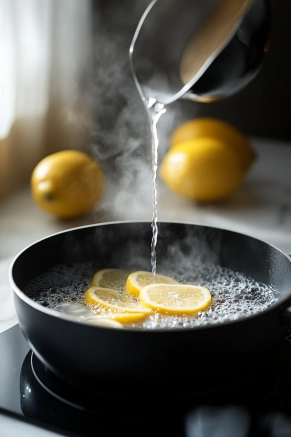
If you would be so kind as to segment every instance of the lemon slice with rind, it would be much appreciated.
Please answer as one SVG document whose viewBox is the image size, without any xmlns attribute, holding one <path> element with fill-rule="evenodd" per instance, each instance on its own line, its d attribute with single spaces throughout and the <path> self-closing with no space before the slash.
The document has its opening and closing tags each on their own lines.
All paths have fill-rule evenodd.
<svg viewBox="0 0 291 437">
<path fill-rule="evenodd" d="M 98 311 L 94 310 L 95 318 L 106 319 L 110 319 L 110 320 L 118 322 L 122 324 L 129 324 L 138 323 L 143 320 L 151 314 L 152 314 L 152 311 L 148 312 L 146 307 L 142 309 L 146 311 L 144 312 L 120 312 L 111 310 L 106 308 L 102 308 L 101 311 Z"/>
<path fill-rule="evenodd" d="M 123 329 L 123 327 L 122 323 L 121 323 L 116 320 L 114 320 L 109 317 L 96 317 L 94 318 L 88 319 L 87 322 L 92 325 L 104 327 L 116 328 Z"/>
<path fill-rule="evenodd" d="M 130 274 L 127 278 L 125 288 L 128 294 L 135 296 L 139 296 L 140 293 L 143 288 L 151 284 L 177 284 L 177 281 L 170 277 L 160 274 L 156 274 L 153 276 L 152 272 L 144 271 L 135 271 Z"/>
<path fill-rule="evenodd" d="M 126 293 L 116 290 L 107 288 L 93 286 L 88 289 L 85 294 L 84 299 L 85 303 L 95 306 L 97 305 L 109 309 L 114 310 L 118 312 L 139 313 L 148 313 L 152 311 L 148 308 L 146 308 L 141 305 L 140 301 L 134 298 Z"/>
<path fill-rule="evenodd" d="M 151 314 L 151 312 L 131 312 L 133 313 L 127 312 L 123 312 L 125 313 L 119 312 L 121 313 L 111 313 L 107 315 L 107 318 L 109 318 L 114 321 L 119 322 L 122 324 L 126 324 L 137 323 L 143 320 Z"/>
<path fill-rule="evenodd" d="M 96 272 L 94 276 L 92 281 L 91 286 L 94 286 L 106 288 L 118 290 L 120 291 L 125 289 L 125 284 L 129 273 L 124 270 L 120 269 L 110 268 L 106 268 L 108 269 L 103 269 Z"/>
<path fill-rule="evenodd" d="M 139 296 L 141 303 L 145 306 L 163 314 L 186 315 L 196 313 L 205 309 L 211 304 L 211 296 L 209 290 L 205 287 L 186 284 L 152 284 L 142 288 Z"/>
</svg>

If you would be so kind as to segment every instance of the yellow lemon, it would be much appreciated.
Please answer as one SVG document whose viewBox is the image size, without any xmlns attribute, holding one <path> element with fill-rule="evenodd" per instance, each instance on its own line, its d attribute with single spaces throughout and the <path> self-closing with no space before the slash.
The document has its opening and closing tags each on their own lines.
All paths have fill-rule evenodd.
<svg viewBox="0 0 291 437">
<path fill-rule="evenodd" d="M 206 309 L 211 304 L 211 296 L 209 290 L 205 287 L 203 287 L 185 284 L 154 284 L 146 286 L 142 289 L 139 296 L 142 304 L 160 313 L 178 315 L 189 315 Z"/>
<path fill-rule="evenodd" d="M 243 170 L 243 171 L 247 171 L 256 158 L 256 154 L 248 138 L 236 128 L 229 123 L 215 118 L 199 118 L 190 120 L 180 125 L 172 134 L 170 140 L 170 145 L 174 146 L 183 142 L 205 137 L 209 137 L 223 141 L 224 143 L 236 153 Z"/>
<path fill-rule="evenodd" d="M 95 306 L 97 305 L 108 309 L 113 310 L 120 312 L 139 313 L 149 313 L 150 310 L 142 306 L 139 300 L 136 299 L 126 293 L 121 293 L 120 291 L 112 289 L 92 286 L 88 289 L 85 294 L 84 299 L 85 303 L 91 305 Z"/>
<path fill-rule="evenodd" d="M 161 178 L 170 189 L 177 194 L 183 197 L 201 202 L 209 202 L 223 199 L 233 193 L 241 183 L 244 177 L 244 173 L 236 154 L 224 141 L 216 139 L 212 137 L 204 137 L 193 140 L 189 140 L 172 147 L 165 156 L 161 164 L 159 173 Z"/>
<path fill-rule="evenodd" d="M 68 218 L 82 215 L 90 211 L 100 200 L 103 194 L 105 185 L 105 176 L 99 164 L 92 158 L 88 155 L 80 151 L 74 150 L 64 150 L 50 155 L 41 160 L 35 168 L 31 177 L 31 189 L 33 198 L 36 204 L 43 210 L 59 217 Z"/>
<path fill-rule="evenodd" d="M 107 268 L 108 269 L 103 269 L 97 272 L 94 276 L 91 285 L 93 286 L 113 289 L 121 291 L 125 289 L 126 281 L 129 273 L 121 269 Z"/>
<path fill-rule="evenodd" d="M 173 278 L 163 275 L 157 274 L 153 277 L 152 273 L 147 271 L 135 271 L 128 276 L 125 287 L 127 292 L 128 293 L 134 296 L 139 296 L 141 289 L 146 286 L 150 284 L 169 284 L 178 283 Z"/>
</svg>

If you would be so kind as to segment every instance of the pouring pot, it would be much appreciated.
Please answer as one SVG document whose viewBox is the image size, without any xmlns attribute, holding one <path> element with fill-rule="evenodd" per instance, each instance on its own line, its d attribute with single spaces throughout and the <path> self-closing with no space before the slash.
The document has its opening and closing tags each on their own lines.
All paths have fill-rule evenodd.
<svg viewBox="0 0 291 437">
<path fill-rule="evenodd" d="M 271 9 L 269 0 L 240 0 L 235 2 L 231 0 L 179 0 L 152 0 L 141 18 L 133 38 L 130 49 L 130 59 L 133 76 L 140 94 L 147 98 L 152 97 L 164 104 L 169 104 L 180 98 L 188 100 L 203 102 L 211 102 L 233 95 L 249 84 L 260 71 L 269 46 L 271 30 Z"/>
<path fill-rule="evenodd" d="M 288 256 L 276 248 L 267 243 L 249 236 L 227 230 L 194 224 L 160 222 L 157 249 L 157 271 L 160 263 L 168 260 L 183 270 L 183 263 L 187 258 L 187 268 L 195 268 L 195 262 L 211 263 L 237 271 L 275 288 L 278 298 L 277 302 L 266 309 L 247 317 L 240 316 L 237 320 L 212 324 L 194 328 L 140 329 L 134 328 L 122 329 L 96 326 L 73 320 L 67 316 L 37 303 L 28 297 L 23 290 L 32 280 L 60 263 L 92 262 L 96 270 L 104 268 L 151 269 L 150 258 L 152 231 L 150 222 L 114 222 L 80 227 L 54 234 L 32 244 L 17 255 L 10 266 L 10 283 L 14 292 L 15 305 L 20 327 L 32 350 L 43 364 L 58 377 L 67 383 L 80 386 L 85 390 L 136 390 L 160 390 L 165 394 L 169 387 L 172 391 L 183 392 L 193 387 L 197 389 L 247 374 L 271 355 L 287 347 L 288 323 L 289 316 L 288 307 L 291 301 L 291 262 Z"/>
</svg>

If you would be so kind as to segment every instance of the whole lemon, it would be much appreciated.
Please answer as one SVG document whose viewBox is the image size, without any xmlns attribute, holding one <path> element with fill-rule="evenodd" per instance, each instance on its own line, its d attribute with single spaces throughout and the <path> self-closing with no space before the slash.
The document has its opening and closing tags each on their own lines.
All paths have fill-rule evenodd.
<svg viewBox="0 0 291 437">
<path fill-rule="evenodd" d="M 256 158 L 255 152 L 248 138 L 241 132 L 229 123 L 215 118 L 196 118 L 188 121 L 180 125 L 173 133 L 170 139 L 170 145 L 174 146 L 183 142 L 203 137 L 210 137 L 222 140 L 224 143 L 236 153 L 243 170 L 243 171 L 247 171 Z"/>
<path fill-rule="evenodd" d="M 105 186 L 105 176 L 100 166 L 95 160 L 85 153 L 77 150 L 65 150 L 49 155 L 40 161 L 33 171 L 31 177 L 31 190 L 33 198 L 38 207 L 47 212 L 62 218 L 69 218 L 82 215 L 90 211 L 102 197 Z"/>
<path fill-rule="evenodd" d="M 171 148 L 165 156 L 161 164 L 159 173 L 161 178 L 170 189 L 177 194 L 183 197 L 201 202 L 209 202 L 219 200 L 228 196 L 236 190 L 242 181 L 244 173 L 237 155 L 233 149 L 229 147 L 227 143 L 219 139 L 211 137 L 205 137 L 183 142 Z"/>
</svg>

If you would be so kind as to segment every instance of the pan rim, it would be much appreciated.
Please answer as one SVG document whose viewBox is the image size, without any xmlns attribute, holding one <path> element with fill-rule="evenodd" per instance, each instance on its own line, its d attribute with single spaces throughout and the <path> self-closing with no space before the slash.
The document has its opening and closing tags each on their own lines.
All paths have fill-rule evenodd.
<svg viewBox="0 0 291 437">
<path fill-rule="evenodd" d="M 65 320 L 69 322 L 85 325 L 97 329 L 108 330 L 131 331 L 143 333 L 152 333 L 187 332 L 195 330 L 208 329 L 216 328 L 231 325 L 255 318 L 257 318 L 279 307 L 285 306 L 285 311 L 288 307 L 287 303 L 291 298 L 291 283 L 289 294 L 279 300 L 268 308 L 247 316 L 242 316 L 235 320 L 228 320 L 216 323 L 210 323 L 205 325 L 189 328 L 166 328 L 144 329 L 132 327 L 128 328 L 123 328 L 99 326 L 88 323 L 90 322 L 76 320 L 74 317 L 57 311 L 53 309 L 45 307 L 29 298 L 15 283 L 13 275 L 13 269 L 16 262 L 21 255 L 30 248 L 43 241 L 62 234 L 95 227 L 136 223 L 151 225 L 152 220 L 123 220 L 119 221 L 115 221 L 95 223 L 87 225 L 78 226 L 55 232 L 39 239 L 28 245 L 16 254 L 10 263 L 8 271 L 9 282 L 13 292 L 25 303 L 36 310 L 46 314 L 50 316 Z M 265 244 L 279 252 L 291 263 L 290 256 L 278 247 L 261 239 L 249 234 L 240 232 L 227 228 L 209 225 L 198 222 L 159 220 L 157 223 L 189 225 L 224 231 L 228 232 L 255 240 Z"/>
</svg>

